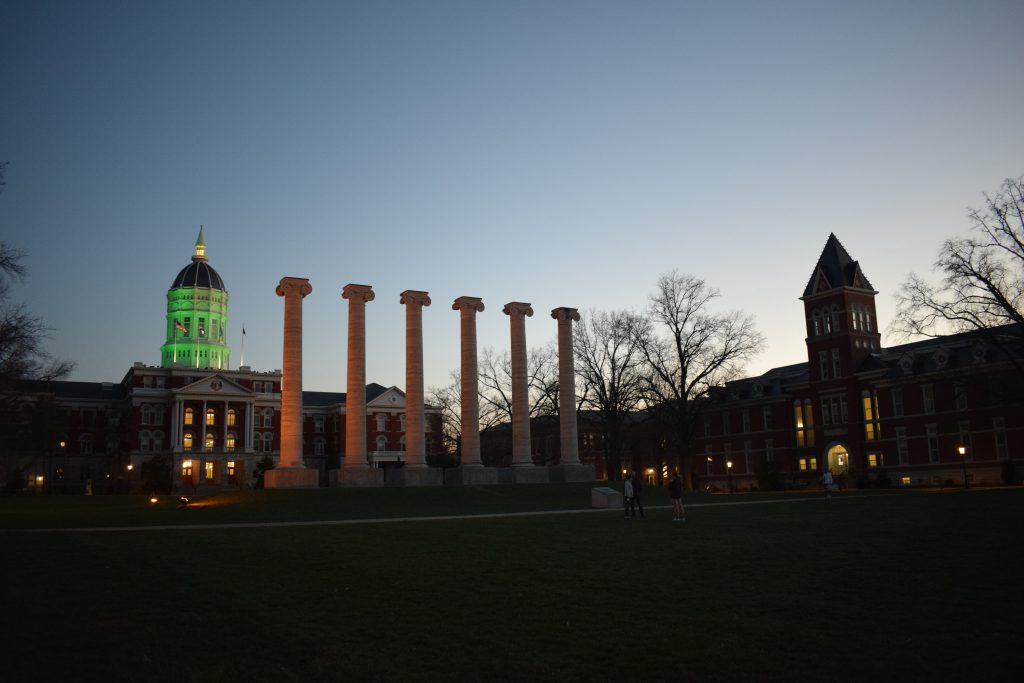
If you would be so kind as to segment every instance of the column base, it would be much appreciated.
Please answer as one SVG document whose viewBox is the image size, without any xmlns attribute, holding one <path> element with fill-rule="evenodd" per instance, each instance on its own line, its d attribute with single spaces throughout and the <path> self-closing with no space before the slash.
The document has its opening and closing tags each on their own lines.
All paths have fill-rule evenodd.
<svg viewBox="0 0 1024 683">
<path fill-rule="evenodd" d="M 591 482 L 596 480 L 596 472 L 593 464 L 573 463 L 562 464 L 549 466 L 549 470 L 550 482 L 555 483 L 584 482 Z"/>
<path fill-rule="evenodd" d="M 447 485 L 491 485 L 499 483 L 498 470 L 494 468 L 478 465 L 465 465 L 455 468 L 451 468 L 446 471 L 444 482 Z"/>
<path fill-rule="evenodd" d="M 268 489 L 277 488 L 319 488 L 319 471 L 315 469 L 299 468 L 277 468 L 264 472 L 264 487 Z"/>
<path fill-rule="evenodd" d="M 383 469 L 367 467 L 345 467 L 329 471 L 329 487 L 379 487 L 385 484 Z"/>
<path fill-rule="evenodd" d="M 415 467 L 407 466 L 388 470 L 385 482 L 386 486 L 441 486 L 444 482 L 444 474 L 442 468 L 434 468 L 423 466 Z"/>
<path fill-rule="evenodd" d="M 497 468 L 499 483 L 528 484 L 545 484 L 550 482 L 548 468 L 543 466 L 527 465 L 514 466 L 503 468 Z"/>
</svg>

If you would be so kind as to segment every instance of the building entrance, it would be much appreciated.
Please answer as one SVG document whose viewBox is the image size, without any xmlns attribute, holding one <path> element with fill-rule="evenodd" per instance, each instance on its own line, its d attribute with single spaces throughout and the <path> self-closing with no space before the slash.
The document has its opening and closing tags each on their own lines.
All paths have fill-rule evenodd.
<svg viewBox="0 0 1024 683">
<path fill-rule="evenodd" d="M 837 476 L 847 474 L 849 470 L 850 455 L 843 444 L 838 444 L 831 447 L 827 453 L 827 464 L 828 470 L 832 472 L 833 476 Z"/>
</svg>

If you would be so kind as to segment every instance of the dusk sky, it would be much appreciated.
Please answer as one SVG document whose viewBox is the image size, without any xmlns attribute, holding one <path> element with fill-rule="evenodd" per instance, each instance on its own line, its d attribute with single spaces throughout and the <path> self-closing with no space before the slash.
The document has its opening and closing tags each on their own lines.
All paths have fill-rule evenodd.
<svg viewBox="0 0 1024 683">
<path fill-rule="evenodd" d="M 348 283 L 372 284 L 378 298 L 367 306 L 367 379 L 404 387 L 404 289 L 428 290 L 434 303 L 423 314 L 426 386 L 445 384 L 459 362 L 457 296 L 482 296 L 487 310 L 478 316 L 480 346 L 505 351 L 510 325 L 501 308 L 508 301 L 531 301 L 536 314 L 526 322 L 529 347 L 543 346 L 555 337 L 554 307 L 643 310 L 659 274 L 674 269 L 702 277 L 723 293 L 716 306 L 753 313 L 768 345 L 749 373 L 806 360 L 801 294 L 830 231 L 835 233 L 874 285 L 883 333 L 893 315 L 893 294 L 909 271 L 929 272 L 943 238 L 967 232 L 966 209 L 1024 170 L 1024 40 L 1024 1 L 825 2 L 482 1 L 470 2 L 71 2 L 0 0 L 0 161 L 9 161 L 0 207 L 0 238 L 27 252 L 30 279 L 10 292 L 55 329 L 48 350 L 78 364 L 72 380 L 119 381 L 134 360 L 157 365 L 164 337 L 167 287 L 190 258 L 200 224 L 205 225 L 207 254 L 231 293 L 229 340 L 237 367 L 246 325 L 245 363 L 260 371 L 281 368 L 283 301 L 273 292 L 281 276 L 309 277 L 314 291 L 304 302 L 304 389 L 344 391 Z"/>
</svg>

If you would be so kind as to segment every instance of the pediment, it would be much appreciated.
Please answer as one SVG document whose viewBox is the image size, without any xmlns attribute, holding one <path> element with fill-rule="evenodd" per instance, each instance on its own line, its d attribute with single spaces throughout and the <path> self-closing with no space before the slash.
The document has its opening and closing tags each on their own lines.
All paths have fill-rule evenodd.
<svg viewBox="0 0 1024 683">
<path fill-rule="evenodd" d="M 819 267 L 816 271 L 811 289 L 815 293 L 819 293 L 833 289 L 832 285 L 825 274 L 823 269 Z"/>
<path fill-rule="evenodd" d="M 392 386 L 373 399 L 367 402 L 367 409 L 376 408 L 404 408 L 405 404 L 405 394 L 396 387 Z"/>
<path fill-rule="evenodd" d="M 214 374 L 200 379 L 173 392 L 178 395 L 194 395 L 234 397 L 249 397 L 253 395 L 252 391 L 218 374 Z"/>
</svg>

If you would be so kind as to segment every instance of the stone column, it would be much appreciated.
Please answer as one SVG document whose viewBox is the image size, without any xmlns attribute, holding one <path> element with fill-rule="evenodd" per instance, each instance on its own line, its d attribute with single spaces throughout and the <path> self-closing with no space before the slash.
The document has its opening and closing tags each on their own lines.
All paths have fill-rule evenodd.
<svg viewBox="0 0 1024 683">
<path fill-rule="evenodd" d="M 422 308 L 430 305 L 431 301 L 427 292 L 411 290 L 407 290 L 401 293 L 400 302 L 406 306 L 406 404 L 405 408 L 406 420 L 406 467 L 426 467 L 425 452 L 424 378 L 423 371 L 422 324 Z"/>
<path fill-rule="evenodd" d="M 513 436 L 513 466 L 532 466 L 528 387 L 527 380 L 527 351 L 525 329 L 525 317 L 534 315 L 530 303 L 510 302 L 504 306 L 503 312 L 510 317 L 511 335 L 512 424 Z"/>
<path fill-rule="evenodd" d="M 460 392 L 461 410 L 461 466 L 481 466 L 479 428 L 479 399 L 476 312 L 482 312 L 485 308 L 480 298 L 464 296 L 454 300 L 452 308 L 460 312 L 461 370 Z"/>
<path fill-rule="evenodd" d="M 572 323 L 581 319 L 577 309 L 562 307 L 551 310 L 551 316 L 558 321 L 559 402 L 560 430 L 560 464 L 579 464 L 578 439 L 575 399 L 575 380 Z"/>
<path fill-rule="evenodd" d="M 365 304 L 376 297 L 370 285 L 348 284 L 343 288 L 342 297 L 349 301 L 348 320 L 347 383 L 345 429 L 345 468 L 367 468 L 366 419 L 366 375 L 365 322 Z"/>
<path fill-rule="evenodd" d="M 284 297 L 284 321 L 281 402 L 281 441 L 279 466 L 265 474 L 265 487 L 270 488 L 304 488 L 317 486 L 318 471 L 305 469 L 302 460 L 302 299 L 313 291 L 308 279 L 302 278 L 286 277 L 281 279 L 276 291 L 277 295 Z"/>
</svg>

